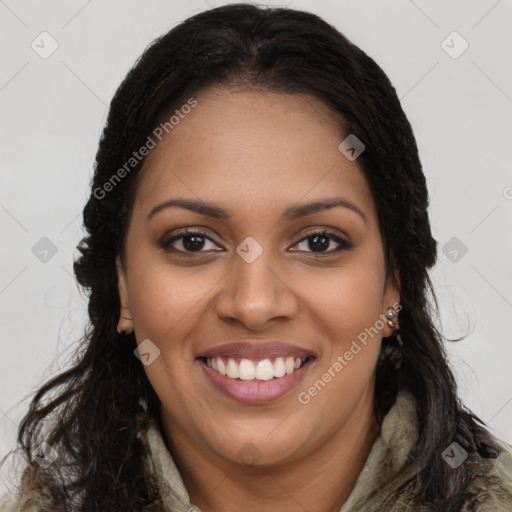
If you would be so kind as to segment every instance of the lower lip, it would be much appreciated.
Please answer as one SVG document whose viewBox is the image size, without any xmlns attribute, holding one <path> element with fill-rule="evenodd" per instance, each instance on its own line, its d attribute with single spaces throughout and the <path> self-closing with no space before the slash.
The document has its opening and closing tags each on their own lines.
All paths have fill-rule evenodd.
<svg viewBox="0 0 512 512">
<path fill-rule="evenodd" d="M 233 379 L 223 375 L 209 367 L 204 360 L 200 359 L 199 362 L 204 371 L 218 389 L 227 396 L 239 402 L 247 404 L 254 404 L 267 403 L 276 400 L 280 398 L 289 392 L 301 382 L 314 359 L 309 360 L 299 368 L 295 370 L 291 373 L 279 378 L 274 378 L 267 381 L 254 380 L 250 381 L 246 381 L 238 379 Z"/>
</svg>

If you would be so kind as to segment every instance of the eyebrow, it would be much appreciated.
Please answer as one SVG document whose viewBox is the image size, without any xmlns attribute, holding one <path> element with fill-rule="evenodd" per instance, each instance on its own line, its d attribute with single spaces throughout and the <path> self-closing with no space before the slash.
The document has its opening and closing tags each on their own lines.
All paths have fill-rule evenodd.
<svg viewBox="0 0 512 512">
<path fill-rule="evenodd" d="M 356 213 L 367 223 L 367 217 L 356 205 L 341 197 L 334 197 L 301 204 L 295 205 L 286 209 L 281 216 L 282 219 L 290 221 L 305 216 L 336 207 L 344 207 Z M 182 198 L 175 198 L 166 201 L 154 207 L 147 216 L 148 220 L 158 213 L 168 208 L 175 207 L 180 207 L 202 215 L 211 217 L 217 219 L 226 220 L 232 218 L 232 213 L 228 210 L 215 204 L 203 202 L 199 200 Z"/>
</svg>

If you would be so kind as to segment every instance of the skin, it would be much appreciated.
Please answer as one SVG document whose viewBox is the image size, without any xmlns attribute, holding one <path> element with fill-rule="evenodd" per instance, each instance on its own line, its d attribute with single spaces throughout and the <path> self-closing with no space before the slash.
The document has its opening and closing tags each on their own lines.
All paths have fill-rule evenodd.
<svg viewBox="0 0 512 512">
<path fill-rule="evenodd" d="M 399 293 L 386 278 L 383 247 L 374 201 L 358 163 L 349 161 L 337 148 L 344 137 L 340 119 L 318 99 L 305 95 L 216 88 L 204 90 L 196 97 L 198 104 L 168 134 L 146 160 L 128 227 L 124 266 L 117 260 L 122 317 L 130 317 L 139 344 L 148 337 L 162 353 L 144 370 L 162 403 L 163 435 L 193 502 L 204 512 L 249 510 L 337 512 L 349 495 L 381 428 L 373 414 L 374 372 L 382 337 L 392 335 L 393 329 L 386 324 L 308 404 L 301 403 L 296 396 L 311 387 L 366 328 L 374 325 L 390 306 L 399 302 Z M 212 346 L 245 338 L 278 339 L 308 349 L 317 356 L 299 387 L 272 403 L 245 405 L 223 395 L 211 383 L 195 357 Z M 148 213 L 158 204 L 175 197 L 198 199 L 230 209 L 232 218 L 219 220 L 178 207 L 164 209 L 148 220 Z M 279 218 L 286 207 L 333 196 L 345 198 L 364 212 L 365 220 L 349 208 L 338 206 L 290 221 Z M 159 243 L 185 227 L 200 229 L 207 235 L 201 255 L 187 253 L 182 238 L 174 242 L 175 251 L 161 249 Z M 325 256 L 308 243 L 307 235 L 323 227 L 355 247 L 334 253 L 339 244 L 331 240 Z M 248 264 L 235 250 L 250 235 L 264 250 L 254 262 Z M 249 442 L 259 458 L 252 463 L 242 460 L 238 452 Z"/>
</svg>

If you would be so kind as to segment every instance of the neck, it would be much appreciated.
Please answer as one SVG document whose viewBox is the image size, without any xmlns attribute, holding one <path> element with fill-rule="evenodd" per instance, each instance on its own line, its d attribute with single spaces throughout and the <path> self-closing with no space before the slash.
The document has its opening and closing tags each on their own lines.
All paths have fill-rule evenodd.
<svg viewBox="0 0 512 512">
<path fill-rule="evenodd" d="M 166 441 L 188 491 L 191 503 L 199 507 L 202 512 L 233 512 L 241 510 L 264 510 L 268 512 L 316 510 L 314 512 L 338 512 L 349 496 L 362 469 L 374 442 L 380 431 L 380 427 L 373 413 L 373 390 L 368 390 L 369 396 L 363 396 L 347 422 L 320 445 L 313 447 L 307 456 L 288 464 L 270 467 L 246 466 L 215 456 L 209 458 L 186 433 L 163 419 Z"/>
</svg>

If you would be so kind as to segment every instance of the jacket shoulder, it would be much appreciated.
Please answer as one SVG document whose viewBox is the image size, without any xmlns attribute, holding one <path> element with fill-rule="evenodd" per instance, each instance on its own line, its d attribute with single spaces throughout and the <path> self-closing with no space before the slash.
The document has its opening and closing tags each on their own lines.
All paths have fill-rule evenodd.
<svg viewBox="0 0 512 512">
<path fill-rule="evenodd" d="M 474 496 L 475 512 L 512 512 L 512 446 L 492 436 L 492 439 L 499 449 L 500 453 L 496 459 L 489 459 L 482 462 L 482 466 L 486 465 L 486 471 L 475 478 L 468 487 L 470 494 Z"/>
<path fill-rule="evenodd" d="M 36 491 L 27 491 L 16 495 L 7 494 L 0 497 L 0 512 L 39 512 L 44 506 L 44 510 L 48 506 L 48 502 L 44 494 Z"/>
</svg>

